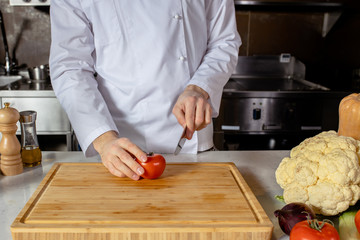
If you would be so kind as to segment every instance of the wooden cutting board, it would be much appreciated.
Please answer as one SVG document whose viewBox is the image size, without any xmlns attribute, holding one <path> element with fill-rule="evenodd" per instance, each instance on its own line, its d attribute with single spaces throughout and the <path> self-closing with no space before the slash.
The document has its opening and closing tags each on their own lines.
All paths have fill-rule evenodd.
<svg viewBox="0 0 360 240">
<path fill-rule="evenodd" d="M 110 174 L 101 163 L 57 163 L 52 168 L 12 224 L 11 231 L 14 240 L 26 240 L 30 239 L 45 240 L 53 239 L 72 240 L 78 239 L 97 240 L 195 240 L 222 239 L 226 240 L 237 239 L 245 240 L 250 239 L 270 239 L 274 227 L 254 195 L 233 163 L 168 163 L 162 176 L 158 179 L 153 180 L 143 179 L 136 181 L 125 178 L 119 178 Z"/>
</svg>

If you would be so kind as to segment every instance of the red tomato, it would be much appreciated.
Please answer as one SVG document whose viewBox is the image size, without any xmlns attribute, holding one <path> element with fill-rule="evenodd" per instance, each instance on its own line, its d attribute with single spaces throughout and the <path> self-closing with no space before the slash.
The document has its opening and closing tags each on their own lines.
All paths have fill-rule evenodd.
<svg viewBox="0 0 360 240">
<path fill-rule="evenodd" d="M 144 169 L 144 174 L 141 175 L 141 177 L 148 179 L 155 179 L 161 176 L 166 166 L 166 162 L 163 156 L 159 154 L 149 154 L 147 157 L 147 161 L 145 162 L 143 162 L 137 159 L 136 160 Z"/>
<path fill-rule="evenodd" d="M 307 220 L 303 220 L 305 221 L 298 222 L 292 229 L 290 233 L 290 240 L 339 240 L 340 238 L 338 233 L 334 226 L 326 222 L 324 226 L 322 227 L 321 231 L 311 228 Z M 319 225 L 323 222 L 319 221 Z"/>
<path fill-rule="evenodd" d="M 358 211 L 357 212 L 355 216 L 355 224 L 358 232 L 360 233 L 360 210 Z"/>
</svg>

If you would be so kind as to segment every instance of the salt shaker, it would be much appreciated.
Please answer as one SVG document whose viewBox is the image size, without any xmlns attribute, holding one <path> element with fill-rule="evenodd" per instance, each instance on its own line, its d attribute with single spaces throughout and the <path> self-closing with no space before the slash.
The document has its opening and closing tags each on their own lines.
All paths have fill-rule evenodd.
<svg viewBox="0 0 360 240">
<path fill-rule="evenodd" d="M 23 163 L 25 167 L 32 167 L 36 166 L 40 164 L 42 159 L 42 154 L 40 149 L 36 132 L 36 118 L 37 114 L 36 111 L 20 111 L 21 137 L 21 154 Z"/>
<path fill-rule="evenodd" d="M 4 175 L 9 176 L 15 175 L 19 174 L 23 172 L 23 165 L 20 152 L 21 150 L 21 146 L 16 136 L 16 132 L 17 128 L 16 124 L 20 117 L 19 112 L 14 108 L 10 107 L 10 103 L 4 103 L 4 108 L 0 109 L 0 129 L 2 136 L 0 143 L 1 163 L 1 170 Z"/>
</svg>

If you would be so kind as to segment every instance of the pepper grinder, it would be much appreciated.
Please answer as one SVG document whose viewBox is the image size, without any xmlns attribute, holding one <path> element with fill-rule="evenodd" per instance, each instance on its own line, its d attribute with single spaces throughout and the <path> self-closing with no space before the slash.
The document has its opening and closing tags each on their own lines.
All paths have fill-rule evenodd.
<svg viewBox="0 0 360 240">
<path fill-rule="evenodd" d="M 17 137 L 16 138 L 17 123 L 20 117 L 19 113 L 16 109 L 9 107 L 10 103 L 4 103 L 4 108 L 0 109 L 0 131 L 2 134 L 2 138 L 0 142 L 1 164 L 1 170 L 4 175 L 9 176 L 15 175 L 19 174 L 23 172 L 23 165 L 21 157 L 21 146 L 19 141 Z"/>
<path fill-rule="evenodd" d="M 35 124 L 37 113 L 38 112 L 30 110 L 28 111 L 20 111 L 21 135 L 21 155 L 24 167 L 33 167 L 38 165 L 41 163 L 42 155 L 39 145 L 36 132 L 36 124 Z"/>
</svg>

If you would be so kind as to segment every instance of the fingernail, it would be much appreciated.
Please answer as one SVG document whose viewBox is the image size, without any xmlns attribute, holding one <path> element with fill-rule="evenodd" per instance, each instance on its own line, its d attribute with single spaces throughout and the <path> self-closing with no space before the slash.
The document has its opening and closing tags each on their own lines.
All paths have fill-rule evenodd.
<svg viewBox="0 0 360 240">
<path fill-rule="evenodd" d="M 139 176 L 135 174 L 132 176 L 133 181 L 134 180 L 139 180 L 140 176 Z"/>
<path fill-rule="evenodd" d="M 144 169 L 140 167 L 137 169 L 137 171 L 141 176 L 144 172 Z"/>
<path fill-rule="evenodd" d="M 143 156 L 140 157 L 140 159 L 142 162 L 146 162 L 147 161 L 147 157 L 143 155 Z"/>
<path fill-rule="evenodd" d="M 187 133 L 187 138 L 190 140 L 192 138 L 192 134 L 191 133 Z"/>
</svg>

